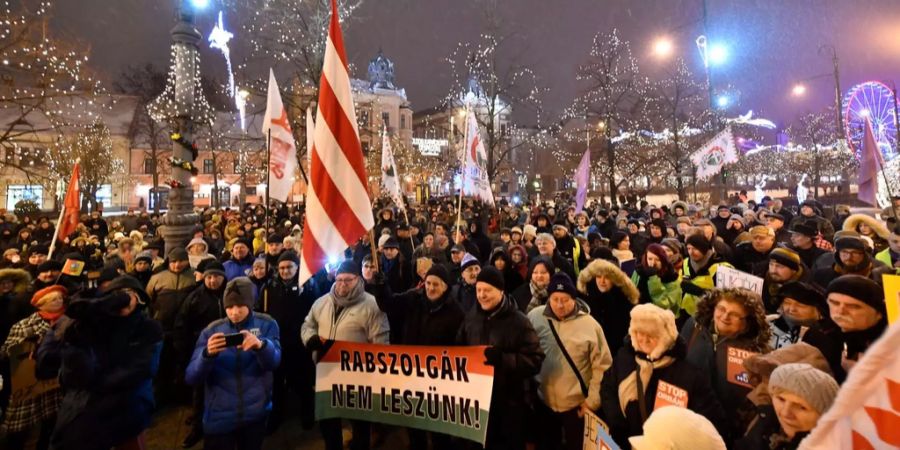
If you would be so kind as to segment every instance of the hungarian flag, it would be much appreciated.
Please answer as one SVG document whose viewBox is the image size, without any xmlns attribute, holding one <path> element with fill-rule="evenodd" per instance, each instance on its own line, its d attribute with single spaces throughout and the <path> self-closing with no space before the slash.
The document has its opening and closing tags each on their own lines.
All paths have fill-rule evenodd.
<svg viewBox="0 0 900 450">
<path fill-rule="evenodd" d="M 878 203 L 877 198 L 879 173 L 884 166 L 884 162 L 874 134 L 871 122 L 867 116 L 865 123 L 865 130 L 862 153 L 860 161 L 858 176 L 858 199 L 866 203 L 877 207 Z"/>
<path fill-rule="evenodd" d="M 307 191 L 301 261 L 298 278 L 301 285 L 314 274 L 325 266 L 329 259 L 341 259 L 346 248 L 356 242 L 375 226 L 368 191 L 368 180 L 361 146 L 350 81 L 346 54 L 338 16 L 336 0 L 331 0 L 332 13 L 320 81 L 310 172 L 310 184 Z"/>
<path fill-rule="evenodd" d="M 267 107 L 262 128 L 264 134 L 271 133 L 268 164 L 269 170 L 269 197 L 286 203 L 293 186 L 295 172 L 297 168 L 296 145 L 286 111 L 284 107 L 273 71 L 270 68 L 270 75 L 268 89 Z"/>
<path fill-rule="evenodd" d="M 900 324 L 894 323 L 885 332 L 864 354 L 850 372 L 848 378 L 841 387 L 832 406 L 819 420 L 812 432 L 800 443 L 799 450 L 823 450 L 842 449 L 867 450 L 900 448 L 900 361 L 896 350 L 900 345 Z"/>
<path fill-rule="evenodd" d="M 68 185 L 63 205 L 64 210 L 60 222 L 57 227 L 58 231 L 58 239 L 62 241 L 67 237 L 74 232 L 79 222 L 80 210 L 80 197 L 79 182 L 80 170 L 79 163 L 75 162 L 72 175 Z"/>
</svg>

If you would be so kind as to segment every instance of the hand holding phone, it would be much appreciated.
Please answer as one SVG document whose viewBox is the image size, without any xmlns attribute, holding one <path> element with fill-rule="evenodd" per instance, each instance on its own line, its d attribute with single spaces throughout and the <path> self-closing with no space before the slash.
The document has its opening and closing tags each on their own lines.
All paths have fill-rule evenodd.
<svg viewBox="0 0 900 450">
<path fill-rule="evenodd" d="M 224 334 L 225 342 L 224 347 L 234 347 L 239 346 L 243 343 L 244 339 L 244 334 L 239 332 L 240 333 Z"/>
</svg>

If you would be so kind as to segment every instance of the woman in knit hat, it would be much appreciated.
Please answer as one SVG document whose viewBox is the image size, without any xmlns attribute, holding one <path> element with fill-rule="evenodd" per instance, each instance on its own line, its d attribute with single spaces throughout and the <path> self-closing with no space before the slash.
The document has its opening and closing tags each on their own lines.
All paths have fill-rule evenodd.
<svg viewBox="0 0 900 450">
<path fill-rule="evenodd" d="M 793 450 L 798 448 L 800 443 L 816 425 L 819 419 L 832 405 L 839 389 L 837 382 L 828 374 L 808 364 L 802 363 L 790 363 L 779 366 L 769 376 L 768 389 L 772 398 L 772 405 L 777 418 L 777 426 L 772 426 L 766 442 L 770 450 Z"/>
<path fill-rule="evenodd" d="M 557 273 L 551 278 L 548 289 L 549 297 L 546 305 L 538 307 L 529 312 L 528 317 L 538 335 L 545 358 L 537 377 L 540 387 L 538 393 L 541 401 L 536 405 L 538 449 L 564 448 L 568 450 L 578 450 L 582 449 L 583 417 L 586 411 L 595 412 L 600 406 L 600 386 L 603 375 L 613 361 L 602 328 L 590 315 L 588 305 L 578 298 L 578 293 L 572 280 L 565 273 Z M 564 436 L 566 445 L 559 446 Z"/>
<path fill-rule="evenodd" d="M 31 431 L 39 431 L 37 449 L 46 449 L 49 444 L 49 438 L 55 424 L 57 414 L 62 396 L 58 383 L 44 382 L 53 387 L 35 396 L 13 397 L 5 414 L 3 427 L 7 433 L 7 448 L 24 448 Z M 31 299 L 31 304 L 38 310 L 14 325 L 0 350 L 0 356 L 9 361 L 22 361 L 36 350 L 37 344 L 65 312 L 67 290 L 63 286 L 53 285 L 35 292 Z"/>
<path fill-rule="evenodd" d="M 664 309 L 671 310 L 677 317 L 680 313 L 680 306 L 682 295 L 680 284 L 681 280 L 680 274 L 672 265 L 664 246 L 659 244 L 650 244 L 642 258 L 641 264 L 632 276 L 632 283 L 640 290 L 640 303 L 652 303 Z"/>
<path fill-rule="evenodd" d="M 711 422 L 721 427 L 724 420 L 724 413 L 710 386 L 710 378 L 685 360 L 685 342 L 678 336 L 673 313 L 651 304 L 642 304 L 631 309 L 628 336 L 602 381 L 601 394 L 604 415 L 614 440 L 619 443 L 628 442 L 628 437 L 640 435 L 644 424 L 653 411 L 667 405 L 671 405 L 689 409 L 704 416 Z"/>
<path fill-rule="evenodd" d="M 642 435 L 628 438 L 632 450 L 723 450 L 727 448 L 724 441 L 714 426 L 708 419 L 685 408 L 666 406 L 655 410 L 644 424 Z"/>
</svg>

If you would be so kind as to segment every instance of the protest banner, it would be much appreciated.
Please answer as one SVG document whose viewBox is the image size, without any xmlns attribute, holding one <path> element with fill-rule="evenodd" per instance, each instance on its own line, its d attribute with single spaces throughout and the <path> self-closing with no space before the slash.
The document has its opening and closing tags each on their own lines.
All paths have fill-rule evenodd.
<svg viewBox="0 0 900 450">
<path fill-rule="evenodd" d="M 758 353 L 734 347 L 727 347 L 727 379 L 730 383 L 749 388 L 754 387 L 750 384 L 749 375 L 743 364 L 746 359 Z"/>
<path fill-rule="evenodd" d="M 609 434 L 608 427 L 597 415 L 591 412 L 586 412 L 584 416 L 584 431 L 583 450 L 620 450 L 620 448 L 613 440 Z"/>
<path fill-rule="evenodd" d="M 12 386 L 10 400 L 12 402 L 21 402 L 33 399 L 49 391 L 60 387 L 58 379 L 38 380 L 35 376 L 35 370 L 36 362 L 32 356 L 36 344 L 29 341 L 24 341 L 9 348 L 11 383 Z"/>
<path fill-rule="evenodd" d="M 654 404 L 654 411 L 665 406 L 676 406 L 684 408 L 687 408 L 688 402 L 688 394 L 686 390 L 677 386 L 671 384 L 664 381 L 660 380 L 657 387 L 657 393 Z"/>
<path fill-rule="evenodd" d="M 484 364 L 484 346 L 458 347 L 395 346 L 335 341 L 333 345 L 326 349 L 316 367 L 316 420 L 339 417 L 421 429 L 459 437 L 485 444 L 493 379 L 493 367 Z"/>
<path fill-rule="evenodd" d="M 716 280 L 715 285 L 719 288 L 741 288 L 749 290 L 762 296 L 764 278 L 757 277 L 748 273 L 737 270 L 730 267 L 722 266 L 718 266 L 716 273 Z"/>
<path fill-rule="evenodd" d="M 885 294 L 885 301 L 889 325 L 895 323 L 900 315 L 900 275 L 890 275 L 884 274 L 882 278 Z"/>
</svg>

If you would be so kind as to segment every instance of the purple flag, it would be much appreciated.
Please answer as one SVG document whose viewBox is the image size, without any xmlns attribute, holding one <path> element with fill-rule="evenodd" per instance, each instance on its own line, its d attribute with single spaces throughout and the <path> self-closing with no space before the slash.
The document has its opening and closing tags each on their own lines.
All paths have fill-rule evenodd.
<svg viewBox="0 0 900 450">
<path fill-rule="evenodd" d="M 586 150 L 576 171 L 575 178 L 577 186 L 576 203 L 576 213 L 581 212 L 585 203 L 590 181 L 590 149 Z"/>
<path fill-rule="evenodd" d="M 878 173 L 882 169 L 884 162 L 882 158 L 881 151 L 878 147 L 870 120 L 866 118 L 863 146 L 858 175 L 858 199 L 873 206 L 878 206 L 876 195 L 878 190 Z"/>
</svg>

